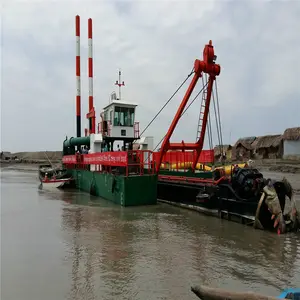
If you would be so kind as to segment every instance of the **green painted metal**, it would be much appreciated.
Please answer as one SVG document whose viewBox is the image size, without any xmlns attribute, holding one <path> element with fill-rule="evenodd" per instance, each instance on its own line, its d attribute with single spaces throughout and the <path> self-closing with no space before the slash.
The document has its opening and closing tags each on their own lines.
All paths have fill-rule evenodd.
<svg viewBox="0 0 300 300">
<path fill-rule="evenodd" d="M 90 144 L 90 136 L 85 136 L 87 137 L 71 137 L 71 138 L 64 141 L 63 146 L 66 147 L 78 146 L 85 145 L 89 146 Z"/>
<path fill-rule="evenodd" d="M 74 170 L 72 172 L 77 188 L 83 191 L 90 193 L 93 188 L 93 190 L 95 195 L 103 198 L 123 206 L 128 206 L 151 205 L 157 203 L 157 175 L 143 175 L 129 176 L 115 175 L 108 173 L 102 173 L 83 170 Z"/>
</svg>

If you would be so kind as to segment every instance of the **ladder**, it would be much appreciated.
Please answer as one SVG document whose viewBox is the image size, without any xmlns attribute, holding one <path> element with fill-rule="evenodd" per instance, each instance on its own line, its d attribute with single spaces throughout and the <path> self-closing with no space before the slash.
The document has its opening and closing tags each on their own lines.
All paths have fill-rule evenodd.
<svg viewBox="0 0 300 300">
<path fill-rule="evenodd" d="M 200 110 L 198 123 L 196 139 L 196 142 L 200 140 L 202 128 L 203 122 L 203 116 L 205 111 L 207 95 L 207 85 L 206 85 L 202 93 L 202 97 Z"/>
</svg>

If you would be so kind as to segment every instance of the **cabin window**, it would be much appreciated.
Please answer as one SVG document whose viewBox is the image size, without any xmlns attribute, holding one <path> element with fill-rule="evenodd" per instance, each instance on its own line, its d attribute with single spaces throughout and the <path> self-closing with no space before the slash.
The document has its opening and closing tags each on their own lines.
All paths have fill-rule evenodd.
<svg viewBox="0 0 300 300">
<path fill-rule="evenodd" d="M 124 126 L 133 127 L 134 121 L 134 108 L 122 107 L 115 106 L 114 121 L 114 126 Z"/>
</svg>

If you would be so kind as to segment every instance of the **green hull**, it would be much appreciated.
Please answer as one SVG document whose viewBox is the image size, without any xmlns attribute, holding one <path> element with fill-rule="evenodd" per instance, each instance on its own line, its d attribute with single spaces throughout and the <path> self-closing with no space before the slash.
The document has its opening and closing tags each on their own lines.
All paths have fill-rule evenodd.
<svg viewBox="0 0 300 300">
<path fill-rule="evenodd" d="M 95 195 L 123 206 L 130 206 L 151 205 L 157 203 L 157 175 L 143 175 L 129 176 L 115 175 L 108 173 L 102 173 L 83 170 L 72 170 L 72 175 L 75 181 L 76 187 L 81 190 Z"/>
</svg>

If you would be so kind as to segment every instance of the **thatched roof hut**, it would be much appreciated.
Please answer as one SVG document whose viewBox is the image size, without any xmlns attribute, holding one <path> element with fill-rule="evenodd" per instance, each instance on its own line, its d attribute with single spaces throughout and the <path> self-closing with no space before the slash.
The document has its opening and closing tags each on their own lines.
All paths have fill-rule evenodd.
<svg viewBox="0 0 300 300">
<path fill-rule="evenodd" d="M 253 146 L 251 146 L 256 137 L 247 137 L 243 138 L 240 138 L 235 144 L 232 149 L 232 159 L 235 160 L 242 160 L 246 158 L 251 158 L 253 154 L 252 147 Z"/>
<path fill-rule="evenodd" d="M 214 156 L 220 156 L 222 151 L 226 153 L 232 149 L 232 146 L 227 144 L 228 145 L 218 145 L 214 147 Z"/>
<path fill-rule="evenodd" d="M 282 135 L 278 134 L 276 135 L 269 135 L 257 137 L 253 143 L 250 145 L 253 147 L 251 148 L 256 150 L 264 148 L 269 148 L 273 147 L 276 148 L 280 146 L 282 141 Z"/>
<path fill-rule="evenodd" d="M 257 137 L 244 137 L 246 138 L 241 138 L 235 143 L 234 148 L 236 148 L 240 146 L 243 146 L 245 149 L 250 150 L 252 149 L 252 144 L 256 138 Z"/>
<path fill-rule="evenodd" d="M 285 130 L 283 136 L 283 140 L 292 140 L 296 141 L 300 140 L 300 127 L 295 127 L 293 128 L 289 128 Z"/>
</svg>

